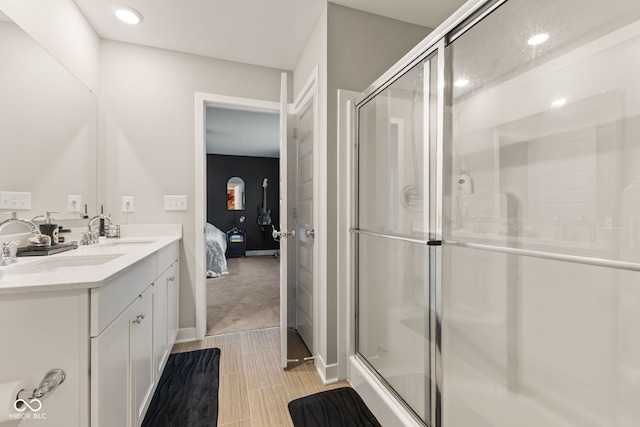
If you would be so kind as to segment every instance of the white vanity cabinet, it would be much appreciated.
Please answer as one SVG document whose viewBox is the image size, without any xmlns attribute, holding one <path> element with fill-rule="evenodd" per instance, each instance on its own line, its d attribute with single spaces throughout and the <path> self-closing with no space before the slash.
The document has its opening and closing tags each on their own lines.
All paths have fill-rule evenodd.
<svg viewBox="0 0 640 427">
<path fill-rule="evenodd" d="M 42 406 L 37 415 L 30 413 L 28 419 L 22 418 L 20 427 L 140 427 L 155 392 L 178 332 L 178 288 L 180 227 L 173 225 L 161 225 L 154 228 L 171 234 L 163 237 L 130 237 L 82 247 L 68 253 L 19 260 L 16 265 L 0 267 L 0 356 L 0 384 L 22 381 L 30 388 L 35 388 L 50 369 L 63 369 L 66 375 L 65 381 L 53 392 L 42 399 Z M 149 227 L 139 226 L 143 236 L 150 236 Z M 4 412 L 0 416 L 22 415 Z"/>
<path fill-rule="evenodd" d="M 178 277 L 178 260 L 175 260 L 158 278 L 154 283 L 154 307 L 153 311 L 154 325 L 154 363 L 157 379 L 160 377 L 165 366 L 172 347 L 176 340 L 178 329 L 178 286 L 179 282 Z"/>
<path fill-rule="evenodd" d="M 136 303 L 138 309 L 131 314 L 135 316 L 131 321 L 131 330 L 130 366 L 132 377 L 131 389 L 133 410 L 132 417 L 132 426 L 136 427 L 141 425 L 153 395 L 157 381 L 153 364 L 154 355 L 153 340 L 154 315 L 153 301 L 156 291 L 151 287 L 144 292 Z"/>
<path fill-rule="evenodd" d="M 178 288 L 179 284 L 178 273 L 179 254 L 177 244 L 168 246 L 157 252 L 157 278 L 154 282 L 154 363 L 157 380 L 159 380 L 173 345 L 176 341 L 178 329 Z"/>
<path fill-rule="evenodd" d="M 141 295 L 112 323 L 97 337 L 91 339 L 91 386 L 92 391 L 91 406 L 91 426 L 136 426 L 140 425 L 154 389 L 154 373 L 151 362 L 152 354 L 152 317 L 146 314 L 152 312 L 153 289 L 149 288 Z"/>
<path fill-rule="evenodd" d="M 168 291 L 169 269 L 165 270 L 154 283 L 153 308 L 153 320 L 154 324 L 153 331 L 154 363 L 155 374 L 159 380 L 170 351 L 168 332 Z"/>
<path fill-rule="evenodd" d="M 171 273 L 168 278 L 168 338 L 170 343 L 169 350 L 177 338 L 179 327 L 178 309 L 179 305 L 179 260 L 177 257 L 170 269 Z"/>
<path fill-rule="evenodd" d="M 140 261 L 100 287 L 91 291 L 91 427 L 140 427 L 176 338 L 177 324 L 168 321 L 177 322 L 177 283 L 178 247 L 177 242 L 161 249 L 156 253 Z"/>
</svg>

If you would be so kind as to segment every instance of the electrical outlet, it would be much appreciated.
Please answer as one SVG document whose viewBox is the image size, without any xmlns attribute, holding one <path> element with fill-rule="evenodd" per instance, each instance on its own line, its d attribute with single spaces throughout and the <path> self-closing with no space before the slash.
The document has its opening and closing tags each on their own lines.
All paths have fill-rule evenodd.
<svg viewBox="0 0 640 427">
<path fill-rule="evenodd" d="M 79 195 L 68 195 L 68 206 L 67 211 L 70 213 L 81 213 L 82 211 L 82 205 L 81 196 Z"/>
<path fill-rule="evenodd" d="M 164 211 L 187 211 L 187 195 L 164 195 Z"/>
<path fill-rule="evenodd" d="M 134 211 L 134 197 L 132 196 L 123 196 L 122 199 L 122 212 L 125 213 L 133 213 Z"/>
<path fill-rule="evenodd" d="M 31 210 L 31 192 L 18 192 L 0 191 L 0 209 L 5 209 L 14 211 L 19 210 Z"/>
</svg>

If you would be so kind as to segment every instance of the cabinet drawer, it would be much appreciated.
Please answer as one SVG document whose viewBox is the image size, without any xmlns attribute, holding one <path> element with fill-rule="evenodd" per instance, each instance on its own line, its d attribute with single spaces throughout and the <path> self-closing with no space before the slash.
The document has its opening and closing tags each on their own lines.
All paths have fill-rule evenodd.
<svg viewBox="0 0 640 427">
<path fill-rule="evenodd" d="M 164 247 L 157 252 L 157 269 L 155 277 L 158 277 L 164 272 L 171 266 L 173 262 L 177 260 L 179 255 L 179 247 L 178 240 Z"/>
<path fill-rule="evenodd" d="M 112 322 L 153 282 L 156 277 L 156 255 L 154 254 L 145 258 L 129 268 L 124 270 L 98 288 L 91 289 L 91 336 L 94 337 L 98 335 Z"/>
</svg>

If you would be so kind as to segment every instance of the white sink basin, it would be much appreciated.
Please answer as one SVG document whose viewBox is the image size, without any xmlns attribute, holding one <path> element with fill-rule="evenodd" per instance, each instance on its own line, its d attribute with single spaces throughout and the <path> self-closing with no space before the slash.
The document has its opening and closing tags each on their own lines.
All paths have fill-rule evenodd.
<svg viewBox="0 0 640 427">
<path fill-rule="evenodd" d="M 84 256 L 79 256 L 50 259 L 36 262 L 21 266 L 18 266 L 5 270 L 5 274 L 27 274 L 50 273 L 56 273 L 64 271 L 68 269 L 73 268 L 96 266 L 104 264 L 122 256 L 122 254 L 106 254 L 108 255 Z"/>
</svg>

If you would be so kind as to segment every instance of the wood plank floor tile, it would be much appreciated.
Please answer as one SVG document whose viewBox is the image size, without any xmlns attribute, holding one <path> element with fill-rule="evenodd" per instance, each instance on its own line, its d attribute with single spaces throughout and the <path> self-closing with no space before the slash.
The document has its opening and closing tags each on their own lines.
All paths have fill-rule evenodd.
<svg viewBox="0 0 640 427">
<path fill-rule="evenodd" d="M 223 375 L 231 373 L 243 372 L 244 368 L 241 351 L 241 343 L 238 341 L 234 342 L 230 342 L 222 344 L 219 344 L 212 346 L 221 349 L 220 366 L 220 375 Z"/>
<path fill-rule="evenodd" d="M 284 384 L 284 380 L 283 373 L 274 354 L 270 352 L 246 354 L 242 355 L 247 382 L 247 387 L 249 390 L 262 388 Z"/>
<path fill-rule="evenodd" d="M 219 399 L 218 424 L 220 425 L 249 419 L 250 415 L 249 409 L 250 409 L 245 377 L 244 373 L 239 372 L 220 376 Z"/>
<path fill-rule="evenodd" d="M 253 427 L 253 426 L 250 419 L 245 419 L 245 420 L 229 423 L 222 424 L 218 423 L 218 427 Z"/>
<path fill-rule="evenodd" d="M 203 340 L 174 345 L 172 353 L 216 347 L 221 349 L 218 427 L 292 427 L 287 405 L 291 400 L 318 392 L 340 387 L 350 386 L 347 381 L 341 381 L 335 384 L 323 385 L 312 361 L 290 364 L 290 368 L 283 370 L 280 365 L 280 328 L 272 328 L 260 330 L 213 336 Z M 288 339 L 295 349 L 295 357 L 303 357 L 309 354 L 303 343 L 295 342 L 297 338 L 289 334 Z"/>
<path fill-rule="evenodd" d="M 260 420 L 260 426 L 269 427 L 283 427 L 292 425 L 287 405 L 288 401 L 285 396 L 286 392 L 284 384 L 272 387 L 249 390 L 249 399 L 252 424 L 257 425 L 256 420 Z"/>
<path fill-rule="evenodd" d="M 242 332 L 238 333 L 240 337 L 242 345 L 242 350 L 243 354 L 247 354 L 260 353 L 266 351 L 270 348 L 269 345 L 269 337 L 268 333 L 264 330 L 257 330 L 255 331 Z"/>
</svg>

